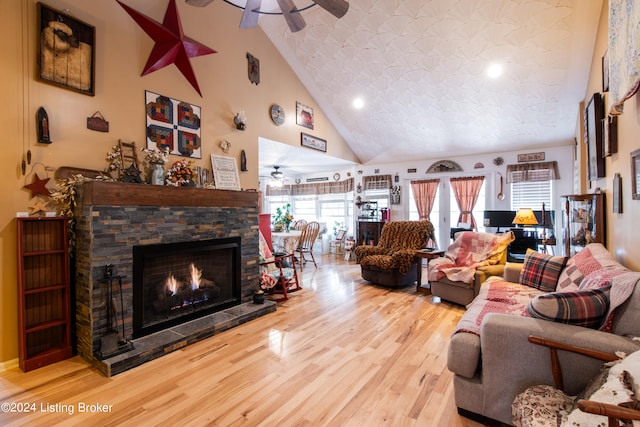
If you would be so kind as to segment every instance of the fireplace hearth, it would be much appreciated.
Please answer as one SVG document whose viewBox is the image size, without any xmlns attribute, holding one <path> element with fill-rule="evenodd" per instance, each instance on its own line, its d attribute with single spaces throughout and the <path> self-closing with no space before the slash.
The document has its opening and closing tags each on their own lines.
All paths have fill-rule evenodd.
<svg viewBox="0 0 640 427">
<path fill-rule="evenodd" d="M 239 304 L 241 300 L 240 289 L 240 268 L 241 239 L 237 237 L 192 241 L 163 244 L 141 245 L 133 247 L 133 337 L 136 338 Z"/>
</svg>

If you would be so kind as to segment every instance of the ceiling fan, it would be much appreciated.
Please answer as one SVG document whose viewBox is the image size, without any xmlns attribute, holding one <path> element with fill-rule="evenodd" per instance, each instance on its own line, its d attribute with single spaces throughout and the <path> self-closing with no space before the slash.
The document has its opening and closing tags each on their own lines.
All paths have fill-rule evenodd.
<svg viewBox="0 0 640 427">
<path fill-rule="evenodd" d="M 296 32 L 302 30 L 306 24 L 300 12 L 309 9 L 317 4 L 338 18 L 344 17 L 349 8 L 349 3 L 344 0 L 315 0 L 308 6 L 299 9 L 293 2 L 293 0 L 276 0 L 281 12 L 273 12 L 261 10 L 262 0 L 222 0 L 227 3 L 240 8 L 244 10 L 240 23 L 240 28 L 251 28 L 257 26 L 259 14 L 272 14 L 283 15 L 291 31 Z M 185 0 L 187 4 L 194 6 L 202 7 L 206 6 L 214 0 Z"/>
<path fill-rule="evenodd" d="M 281 187 L 285 184 L 286 178 L 283 172 L 279 170 L 281 166 L 273 166 L 274 170 L 270 174 L 265 176 L 261 175 L 260 176 L 261 179 L 268 179 L 271 186 L 274 187 Z"/>
<path fill-rule="evenodd" d="M 271 175 L 272 178 L 278 180 L 284 180 L 285 177 L 283 172 L 279 170 L 280 167 L 278 166 L 274 166 L 274 171 L 272 171 L 270 175 Z"/>
</svg>

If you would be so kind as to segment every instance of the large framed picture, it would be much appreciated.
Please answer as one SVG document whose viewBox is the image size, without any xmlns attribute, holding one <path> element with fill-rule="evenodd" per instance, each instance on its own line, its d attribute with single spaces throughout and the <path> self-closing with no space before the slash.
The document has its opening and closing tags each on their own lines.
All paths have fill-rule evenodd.
<svg viewBox="0 0 640 427">
<path fill-rule="evenodd" d="M 314 149 L 325 152 L 327 151 L 327 141 L 313 136 L 305 133 L 301 133 L 301 145 L 305 147 Z"/>
<path fill-rule="evenodd" d="M 38 77 L 42 81 L 92 96 L 95 96 L 95 83 L 94 79 L 95 69 L 95 27 L 81 21 L 62 12 L 49 7 L 39 2 L 38 7 L 39 23 L 38 27 L 39 33 Z"/>
<path fill-rule="evenodd" d="M 588 175 L 589 181 L 605 177 L 605 160 L 603 156 L 603 132 L 604 106 L 603 99 L 600 93 L 595 93 L 590 100 L 585 110 L 585 141 L 588 145 Z"/>
<path fill-rule="evenodd" d="M 146 144 L 148 149 L 168 150 L 169 154 L 198 159 L 202 158 L 201 135 L 201 108 L 193 104 L 171 98 L 149 91 L 145 91 L 146 135 Z"/>
</svg>

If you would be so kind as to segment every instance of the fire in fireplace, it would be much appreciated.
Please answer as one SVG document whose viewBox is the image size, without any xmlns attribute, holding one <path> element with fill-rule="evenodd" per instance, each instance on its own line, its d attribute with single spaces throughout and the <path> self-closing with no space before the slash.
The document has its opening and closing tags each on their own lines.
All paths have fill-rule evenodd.
<svg viewBox="0 0 640 427">
<path fill-rule="evenodd" d="M 241 300 L 240 259 L 240 237 L 232 237 L 195 241 L 133 246 L 133 336 L 136 338 L 239 304 Z"/>
</svg>

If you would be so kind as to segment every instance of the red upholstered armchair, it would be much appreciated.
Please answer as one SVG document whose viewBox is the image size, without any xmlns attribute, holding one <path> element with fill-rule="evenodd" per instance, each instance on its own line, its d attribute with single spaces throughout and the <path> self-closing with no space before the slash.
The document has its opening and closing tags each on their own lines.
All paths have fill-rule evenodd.
<svg viewBox="0 0 640 427">
<path fill-rule="evenodd" d="M 374 246 L 361 245 L 355 248 L 356 260 L 361 266 L 362 276 L 365 280 L 381 285 L 395 287 L 406 286 L 417 281 L 417 265 L 415 251 L 426 247 L 429 239 L 433 237 L 434 228 L 431 222 L 427 220 L 422 221 L 396 221 L 386 223 L 382 229 L 378 245 Z"/>
</svg>

